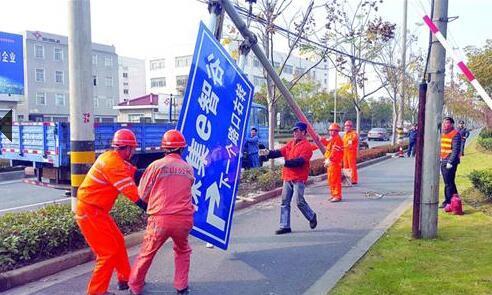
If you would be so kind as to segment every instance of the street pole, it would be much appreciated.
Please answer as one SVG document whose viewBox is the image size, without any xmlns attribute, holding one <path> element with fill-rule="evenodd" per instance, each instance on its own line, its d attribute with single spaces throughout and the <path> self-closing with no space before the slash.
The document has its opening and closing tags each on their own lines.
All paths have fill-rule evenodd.
<svg viewBox="0 0 492 295">
<path fill-rule="evenodd" d="M 401 59 L 402 61 L 401 66 L 402 66 L 401 73 L 401 84 L 400 99 L 398 107 L 398 113 L 397 126 L 403 129 L 404 119 L 404 108 L 405 90 L 406 56 L 407 31 L 407 16 L 408 0 L 404 0 L 403 18 L 402 35 L 402 44 L 401 42 L 402 50 L 402 54 Z"/>
<path fill-rule="evenodd" d="M 338 89 L 337 82 L 337 70 L 335 65 L 335 74 L 334 81 L 335 85 L 334 100 L 334 117 L 333 122 L 336 123 L 337 123 L 337 87 Z"/>
<path fill-rule="evenodd" d="M 95 160 L 94 138 L 94 109 L 93 102 L 92 59 L 91 25 L 90 12 L 90 0 L 68 0 L 68 7 L 69 26 L 68 39 L 69 81 L 70 111 L 70 150 L 71 172 L 71 194 L 72 198 L 71 203 L 73 212 L 75 210 L 77 193 L 78 188 L 82 182 Z"/>
<path fill-rule="evenodd" d="M 307 124 L 308 128 L 308 132 L 322 153 L 324 154 L 326 147 L 321 143 L 318 135 L 301 110 L 295 101 L 292 95 L 282 81 L 258 44 L 256 36 L 250 31 L 235 9 L 230 0 L 221 0 L 222 6 L 229 16 L 245 40 L 250 42 L 252 50 L 268 74 L 274 82 L 275 85 L 279 90 L 299 120 Z"/>
<path fill-rule="evenodd" d="M 422 238 L 427 239 L 435 238 L 437 234 L 439 190 L 439 179 L 440 161 L 439 157 L 442 114 L 444 99 L 445 54 L 446 53 L 444 48 L 433 34 L 429 65 L 430 79 L 426 104 L 425 122 L 424 133 L 426 137 L 423 151 L 422 178 L 423 179 L 422 188 L 421 223 L 420 229 Z M 448 15 L 448 0 L 435 0 L 433 14 L 435 22 L 443 35 L 446 36 Z"/>
</svg>

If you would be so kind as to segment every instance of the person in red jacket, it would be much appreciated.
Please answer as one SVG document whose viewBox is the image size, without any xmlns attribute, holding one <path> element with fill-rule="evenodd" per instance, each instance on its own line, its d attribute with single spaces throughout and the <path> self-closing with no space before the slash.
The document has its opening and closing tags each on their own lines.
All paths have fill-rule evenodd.
<svg viewBox="0 0 492 295">
<path fill-rule="evenodd" d="M 109 213 L 115 202 L 117 196 L 121 193 L 135 203 L 145 211 L 146 205 L 139 197 L 138 190 L 133 178 L 136 169 L 128 162 L 134 153 L 137 143 L 135 135 L 130 129 L 120 129 L 114 135 L 112 143 L 113 150 L 101 154 L 92 166 L 79 188 L 77 194 L 77 202 L 75 219 L 86 241 L 96 256 L 96 263 L 87 290 L 87 294 L 94 295 L 106 294 L 112 276 L 113 270 L 117 270 L 118 290 L 128 289 L 128 283 L 130 272 L 130 266 L 123 236 Z"/>
<path fill-rule="evenodd" d="M 138 256 L 133 265 L 129 283 L 132 294 L 140 294 L 144 286 L 146 275 L 155 255 L 168 238 L 172 239 L 174 243 L 175 268 L 174 285 L 178 294 L 188 294 L 188 276 L 190 264 L 191 249 L 188 242 L 188 237 L 193 225 L 194 208 L 192 202 L 192 187 L 194 180 L 193 168 L 181 158 L 181 154 L 186 145 L 185 137 L 177 130 L 169 130 L 163 135 L 161 146 L 164 151 L 165 156 L 161 159 L 154 161 L 145 171 L 139 185 L 139 191 L 142 199 L 148 203 L 147 213 L 149 217 L 145 236 Z"/>
<path fill-rule="evenodd" d="M 339 137 L 340 126 L 336 123 L 332 123 L 329 127 L 329 131 L 330 137 L 326 147 L 325 158 L 325 167 L 327 167 L 328 184 L 330 189 L 331 195 L 330 202 L 337 202 L 341 201 L 342 197 L 342 163 L 344 152 L 343 148 L 344 144 L 340 136 Z"/>
<path fill-rule="evenodd" d="M 344 148 L 343 155 L 343 167 L 351 170 L 351 180 L 352 184 L 358 184 L 357 159 L 359 140 L 357 132 L 353 128 L 353 124 L 351 120 L 347 120 L 344 125 L 345 133 L 343 137 Z"/>
<path fill-rule="evenodd" d="M 283 147 L 279 150 L 265 151 L 261 153 L 269 158 L 284 157 L 285 163 L 282 172 L 283 183 L 282 198 L 280 218 L 280 229 L 276 230 L 276 234 L 283 234 L 291 232 L 290 221 L 290 206 L 292 198 L 295 196 L 298 207 L 304 216 L 309 222 L 311 230 L 317 226 L 317 217 L 304 198 L 304 193 L 305 183 L 308 177 L 310 165 L 310 160 L 313 153 L 313 148 L 306 138 L 307 126 L 304 122 L 297 122 L 292 129 L 294 139 L 290 141 Z"/>
</svg>

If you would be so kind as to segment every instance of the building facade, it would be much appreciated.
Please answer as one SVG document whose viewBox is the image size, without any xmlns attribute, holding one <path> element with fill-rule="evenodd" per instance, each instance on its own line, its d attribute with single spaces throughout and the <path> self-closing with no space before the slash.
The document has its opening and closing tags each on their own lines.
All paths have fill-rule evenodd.
<svg viewBox="0 0 492 295">
<path fill-rule="evenodd" d="M 119 71 L 118 77 L 119 83 L 119 103 L 133 98 L 142 96 L 146 94 L 146 75 L 145 60 L 141 59 L 120 56 L 118 57 Z"/>
<path fill-rule="evenodd" d="M 68 60 L 68 37 L 36 31 L 25 31 L 24 58 L 25 92 L 24 99 L 17 104 L 17 121 L 68 121 L 69 115 L 69 89 Z M 116 121 L 118 112 L 112 108 L 119 102 L 118 56 L 115 51 L 115 47 L 101 44 L 93 43 L 92 60 L 93 90 L 93 97 L 88 99 L 93 99 L 95 122 L 111 122 Z"/>
</svg>

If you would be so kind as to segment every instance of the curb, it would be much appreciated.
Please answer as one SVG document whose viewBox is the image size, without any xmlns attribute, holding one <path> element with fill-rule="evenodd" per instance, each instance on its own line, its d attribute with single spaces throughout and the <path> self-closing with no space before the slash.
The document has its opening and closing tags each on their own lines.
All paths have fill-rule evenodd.
<svg viewBox="0 0 492 295">
<path fill-rule="evenodd" d="M 24 178 L 25 176 L 24 170 L 22 169 L 23 170 L 16 171 L 0 172 L 0 181 L 5 181 L 16 180 Z"/>
<path fill-rule="evenodd" d="M 0 273 L 0 292 L 34 281 L 90 261 L 94 259 L 93 253 L 88 247 L 65 255 L 46 260 L 13 270 L 2 273 Z M 244 198 L 236 200 L 234 209 L 239 210 L 247 208 L 253 205 L 281 195 L 282 191 L 282 187 L 263 193 L 252 198 Z M 125 243 L 127 248 L 135 246 L 142 242 L 145 230 L 125 236 Z M 391 158 L 390 154 L 382 157 L 362 162 L 357 164 L 358 168 L 366 167 Z M 327 176 L 326 174 L 315 176 L 310 176 L 305 185 L 309 185 L 321 181 L 326 180 Z"/>
</svg>

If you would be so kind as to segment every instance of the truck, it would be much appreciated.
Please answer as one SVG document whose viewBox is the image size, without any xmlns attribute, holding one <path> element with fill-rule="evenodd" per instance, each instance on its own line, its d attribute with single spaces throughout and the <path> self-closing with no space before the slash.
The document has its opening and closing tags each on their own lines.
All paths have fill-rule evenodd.
<svg viewBox="0 0 492 295">
<path fill-rule="evenodd" d="M 24 180 L 28 183 L 42 186 L 68 190 L 70 186 L 70 127 L 68 122 L 12 122 L 12 142 L 2 134 L 0 142 L 0 159 L 10 160 L 12 166 L 24 166 L 33 168 L 35 178 Z M 113 135 L 118 129 L 127 128 L 135 132 L 138 144 L 135 155 L 132 159 L 132 163 L 138 168 L 137 176 L 141 174 L 150 163 L 164 155 L 160 147 L 162 136 L 166 131 L 175 128 L 176 123 L 94 123 L 95 139 L 95 148 L 96 156 L 109 149 Z M 268 147 L 268 115 L 265 107 L 259 104 L 253 103 L 251 109 L 247 133 L 253 127 L 257 127 L 260 140 L 260 148 Z"/>
</svg>

